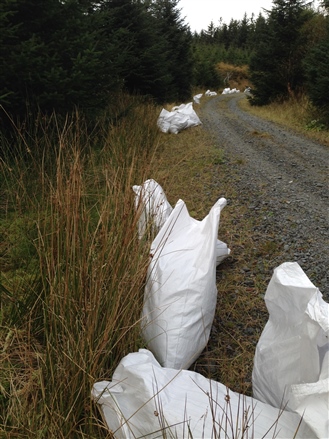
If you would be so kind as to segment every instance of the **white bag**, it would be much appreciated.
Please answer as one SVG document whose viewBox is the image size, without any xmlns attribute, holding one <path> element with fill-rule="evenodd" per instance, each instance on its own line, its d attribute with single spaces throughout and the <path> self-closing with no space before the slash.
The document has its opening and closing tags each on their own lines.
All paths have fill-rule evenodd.
<svg viewBox="0 0 329 439">
<path fill-rule="evenodd" d="M 294 413 L 284 412 L 246 396 L 234 393 L 218 382 L 212 381 L 195 372 L 162 368 L 149 351 L 141 349 L 124 357 L 113 374 L 112 382 L 106 381 L 95 383 L 92 390 L 92 397 L 99 404 L 104 420 L 116 439 L 155 438 L 204 438 L 243 439 L 278 438 L 282 439 L 303 438 L 312 438 L 308 429 L 302 421 L 297 434 L 293 436 L 300 422 L 300 416 Z"/>
<path fill-rule="evenodd" d="M 147 346 L 154 354 L 161 365 L 177 369 L 188 368 L 198 357 L 207 344 L 215 312 L 217 296 L 216 277 L 216 251 L 218 228 L 220 217 L 220 213 L 226 204 L 226 199 L 222 198 L 217 201 L 203 221 L 198 221 L 190 217 L 186 206 L 182 199 L 178 201 L 172 213 L 160 230 L 151 246 L 151 256 L 144 296 L 144 304 L 142 314 L 142 333 Z"/>
<path fill-rule="evenodd" d="M 221 93 L 224 94 L 231 94 L 238 93 L 241 91 L 238 89 L 234 88 L 232 89 L 228 88 L 224 88 L 223 92 Z"/>
<path fill-rule="evenodd" d="M 166 196 L 161 186 L 154 179 L 148 179 L 141 186 L 135 185 L 132 187 L 135 194 L 135 204 L 136 210 L 139 215 L 138 224 L 139 238 L 141 239 L 144 235 L 146 231 L 150 229 L 152 235 L 154 236 L 158 233 L 162 226 L 169 217 L 173 209 L 167 200 Z M 216 264 L 217 266 L 227 258 L 230 253 L 230 249 L 228 248 L 227 244 L 217 239 L 216 248 Z"/>
<path fill-rule="evenodd" d="M 193 97 L 193 101 L 198 104 L 200 104 L 200 100 L 203 95 L 201 92 L 200 94 L 198 94 Z"/>
<path fill-rule="evenodd" d="M 217 266 L 221 263 L 228 257 L 230 253 L 230 249 L 228 248 L 227 244 L 217 239 L 216 246 L 216 266 Z"/>
<path fill-rule="evenodd" d="M 152 234 L 156 235 L 171 213 L 173 209 L 167 200 L 166 196 L 161 186 L 153 179 L 149 179 L 144 182 L 142 186 L 134 185 L 133 190 L 135 194 L 135 207 L 139 215 L 138 224 L 139 237 L 142 238 L 150 226 Z"/>
<path fill-rule="evenodd" d="M 181 131 L 187 128 L 199 125 L 202 123 L 193 108 L 193 103 L 191 102 L 187 104 L 182 104 L 173 108 L 171 112 L 164 109 L 161 111 L 158 119 L 157 124 L 161 131 L 165 133 L 170 133 L 177 134 Z"/>
<path fill-rule="evenodd" d="M 170 133 L 177 134 L 181 131 L 188 127 L 188 123 L 189 117 L 185 115 L 177 113 L 176 111 L 170 112 L 164 109 L 163 108 L 159 116 L 157 124 L 161 131 L 165 133 Z"/>
<path fill-rule="evenodd" d="M 313 431 L 312 438 L 329 438 L 329 432 L 329 346 L 328 342 L 329 326 L 329 305 L 322 299 L 322 295 L 309 279 L 297 263 L 287 262 L 276 268 L 266 291 L 265 299 L 269 315 L 269 319 L 258 342 L 255 355 L 252 379 L 254 397 L 276 407 L 286 404 L 287 409 L 295 411 L 304 416 L 305 421 Z"/>
</svg>

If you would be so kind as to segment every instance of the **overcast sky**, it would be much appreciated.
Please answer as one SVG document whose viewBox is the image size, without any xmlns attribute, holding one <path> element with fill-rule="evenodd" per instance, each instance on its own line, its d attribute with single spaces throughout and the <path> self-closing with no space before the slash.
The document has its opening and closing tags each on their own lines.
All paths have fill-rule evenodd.
<svg viewBox="0 0 329 439">
<path fill-rule="evenodd" d="M 199 32 L 203 29 L 206 30 L 211 21 L 217 26 L 221 17 L 225 23 L 229 24 L 231 18 L 238 20 L 242 19 L 245 12 L 250 19 L 252 12 L 257 18 L 259 12 L 263 12 L 262 7 L 269 10 L 272 9 L 272 0 L 180 0 L 177 8 L 182 9 L 181 14 L 182 18 L 185 17 L 185 23 L 189 24 L 192 32 L 196 31 Z"/>
</svg>

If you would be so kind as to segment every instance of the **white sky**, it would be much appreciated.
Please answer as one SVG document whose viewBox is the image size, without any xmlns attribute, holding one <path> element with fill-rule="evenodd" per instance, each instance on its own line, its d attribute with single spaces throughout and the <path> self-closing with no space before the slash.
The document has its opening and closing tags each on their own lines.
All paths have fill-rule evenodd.
<svg viewBox="0 0 329 439">
<path fill-rule="evenodd" d="M 253 12 L 256 18 L 261 11 L 265 17 L 265 13 L 261 10 L 264 8 L 268 10 L 272 9 L 272 0 L 180 0 L 178 4 L 178 8 L 181 9 L 181 17 L 185 19 L 185 23 L 189 25 L 193 33 L 195 31 L 200 32 L 202 29 L 207 30 L 209 24 L 213 20 L 215 26 L 219 24 L 219 20 L 222 16 L 223 22 L 229 24 L 231 18 L 241 21 L 246 11 L 248 18 L 250 18 Z"/>
</svg>

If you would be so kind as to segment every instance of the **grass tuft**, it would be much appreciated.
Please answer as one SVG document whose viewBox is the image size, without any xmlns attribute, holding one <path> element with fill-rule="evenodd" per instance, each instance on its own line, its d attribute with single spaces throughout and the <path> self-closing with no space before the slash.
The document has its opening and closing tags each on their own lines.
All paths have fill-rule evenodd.
<svg viewBox="0 0 329 439">
<path fill-rule="evenodd" d="M 45 159 L 40 161 L 40 151 L 30 146 L 30 156 L 17 155 L 13 162 L 10 156 L 1 163 L 6 182 L 3 188 L 7 198 L 1 214 L 1 232 L 5 238 L 4 251 L 0 258 L 6 263 L 1 278 L 1 305 L 3 312 L 1 332 L 1 347 L 0 432 L 15 437 L 45 436 L 57 438 L 80 437 L 81 430 L 86 437 L 104 437 L 90 398 L 90 390 L 95 380 L 110 376 L 123 355 L 140 348 L 139 322 L 148 256 L 148 243 L 138 240 L 132 185 L 145 179 L 158 137 L 154 107 L 130 102 L 131 107 L 124 117 L 112 124 L 98 127 L 97 136 L 91 137 L 82 121 L 78 117 L 68 118 L 58 132 L 43 131 L 41 138 L 33 139 L 33 144 L 46 144 Z M 22 145 L 30 145 L 30 138 L 23 140 Z"/>
</svg>

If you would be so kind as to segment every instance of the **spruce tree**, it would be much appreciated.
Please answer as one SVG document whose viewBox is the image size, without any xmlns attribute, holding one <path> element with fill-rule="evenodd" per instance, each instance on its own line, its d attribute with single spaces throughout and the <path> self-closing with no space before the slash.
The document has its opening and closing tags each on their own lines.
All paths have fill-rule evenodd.
<svg viewBox="0 0 329 439">
<path fill-rule="evenodd" d="M 156 17 L 158 28 L 160 33 L 166 41 L 166 61 L 162 68 L 171 76 L 171 85 L 167 95 L 167 100 L 180 101 L 185 101 L 191 97 L 191 86 L 193 82 L 193 68 L 192 45 L 192 36 L 188 27 L 181 16 L 181 12 L 178 6 L 179 0 L 156 0 L 151 2 L 151 6 L 152 14 Z"/>
<path fill-rule="evenodd" d="M 220 46 L 208 43 L 204 41 L 196 41 L 193 47 L 193 55 L 194 65 L 193 63 L 194 72 L 193 76 L 194 80 L 194 84 L 199 87 L 212 88 L 216 88 L 222 85 L 222 78 L 220 78 L 216 65 L 221 58 L 220 50 L 221 48 Z"/>
<path fill-rule="evenodd" d="M 111 48 L 113 54 L 111 58 L 112 66 L 122 80 L 122 84 L 128 92 L 151 96 L 159 102 L 164 101 L 171 78 L 169 73 L 165 70 L 166 60 L 167 44 L 159 29 L 157 19 L 151 13 L 148 2 L 128 0 L 103 0 L 101 8 L 104 14 L 104 21 L 103 36 L 106 46 Z"/>
<path fill-rule="evenodd" d="M 281 98 L 285 99 L 299 91 L 303 85 L 304 77 L 302 65 L 302 61 L 305 54 L 305 43 L 301 30 L 304 24 L 310 17 L 304 0 L 274 0 L 272 10 L 268 11 L 269 15 L 265 26 L 260 30 L 257 36 L 258 43 L 250 64 L 251 79 L 253 86 L 253 94 L 251 102 L 257 105 L 264 105 L 276 99 Z"/>
<path fill-rule="evenodd" d="M 6 111 L 16 117 L 24 117 L 27 111 L 39 110 L 44 113 L 55 111 L 59 113 L 66 113 L 78 107 L 93 114 L 106 104 L 108 92 L 114 86 L 106 74 L 104 50 L 98 44 L 98 29 L 92 28 L 91 17 L 79 0 L 7 0 L 0 3 L 0 29 L 4 30 L 0 37 L 1 54 L 0 81 L 0 100 Z"/>
<path fill-rule="evenodd" d="M 329 77 L 328 73 L 329 65 L 329 15 L 326 18 L 326 32 L 323 38 L 310 50 L 305 59 L 304 63 L 306 74 L 306 90 L 312 102 L 319 111 L 324 123 L 329 127 Z"/>
</svg>

